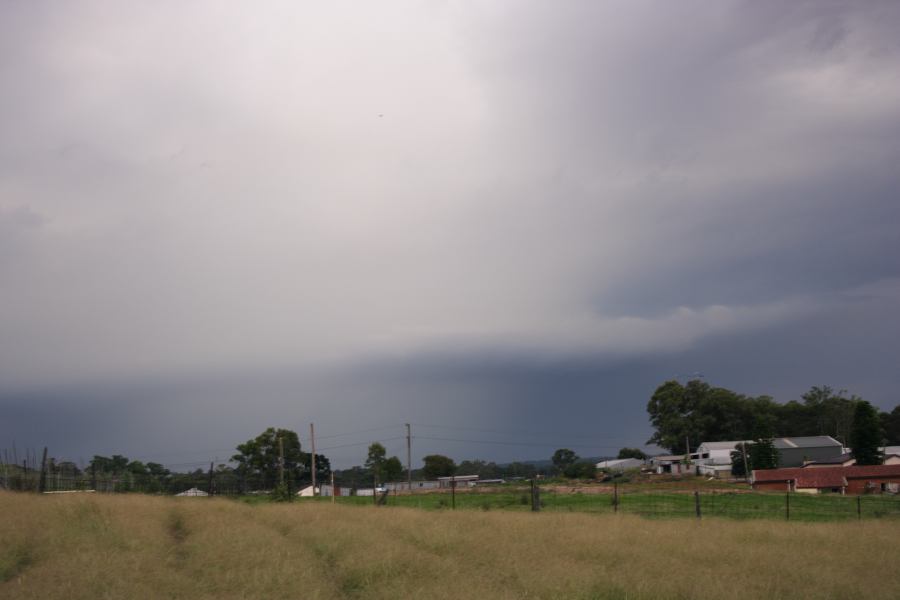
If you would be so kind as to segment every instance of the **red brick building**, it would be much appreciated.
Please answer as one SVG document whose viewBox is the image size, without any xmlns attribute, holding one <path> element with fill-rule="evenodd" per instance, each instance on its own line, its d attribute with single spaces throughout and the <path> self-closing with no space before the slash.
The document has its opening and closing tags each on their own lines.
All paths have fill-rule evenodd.
<svg viewBox="0 0 900 600">
<path fill-rule="evenodd" d="M 804 467 L 762 470 L 754 470 L 752 474 L 752 485 L 755 490 L 766 491 L 787 491 L 813 493 L 828 492 L 857 495 L 867 493 L 880 493 L 884 492 L 897 493 L 900 489 L 900 465 L 882 465 L 860 466 L 847 466 L 805 468 Z"/>
</svg>

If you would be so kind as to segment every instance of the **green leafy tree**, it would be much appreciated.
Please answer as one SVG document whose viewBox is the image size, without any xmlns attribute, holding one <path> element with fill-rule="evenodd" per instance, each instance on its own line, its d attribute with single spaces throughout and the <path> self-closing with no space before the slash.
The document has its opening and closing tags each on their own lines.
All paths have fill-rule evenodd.
<svg viewBox="0 0 900 600">
<path fill-rule="evenodd" d="M 278 429 L 270 427 L 257 437 L 237 446 L 238 453 L 231 458 L 237 465 L 236 471 L 241 479 L 253 488 L 260 489 L 273 489 L 279 482 L 279 439 L 283 445 L 284 455 L 285 485 L 296 485 L 305 473 L 305 458 L 300 446 L 299 438 L 295 432 L 287 429 Z"/>
<path fill-rule="evenodd" d="M 748 446 L 748 460 L 750 469 L 773 469 L 779 467 L 780 456 L 771 439 L 761 439 Z"/>
<path fill-rule="evenodd" d="M 465 460 L 460 463 L 457 470 L 457 474 L 462 475 L 477 475 L 483 479 L 493 479 L 502 477 L 502 470 L 495 462 L 488 462 L 481 460 Z"/>
<path fill-rule="evenodd" d="M 331 472 L 330 460 L 326 456 L 316 453 L 316 470 L 317 486 L 325 483 L 329 479 Z M 311 464 L 312 454 L 303 452 L 303 468 L 305 475 L 305 480 L 311 480 L 312 465 Z"/>
<path fill-rule="evenodd" d="M 635 448 L 631 448 L 626 447 L 619 450 L 617 458 L 620 459 L 625 459 L 632 458 L 642 460 L 646 460 L 648 457 L 644 452 L 639 449 Z"/>
<path fill-rule="evenodd" d="M 889 413 L 885 412 L 880 413 L 880 419 L 887 445 L 900 445 L 900 404 Z"/>
<path fill-rule="evenodd" d="M 364 464 L 366 468 L 370 470 L 374 475 L 377 481 L 384 482 L 384 465 L 387 459 L 386 454 L 386 448 L 381 444 L 376 442 L 371 444 L 368 448 L 367 458 Z"/>
<path fill-rule="evenodd" d="M 576 453 L 570 449 L 564 448 L 556 450 L 551 458 L 551 461 L 558 473 L 564 474 L 568 468 L 575 464 L 579 459 Z"/>
<path fill-rule="evenodd" d="M 518 462 L 513 462 L 506 466 L 498 468 L 499 472 L 498 475 L 502 477 L 513 478 L 534 478 L 537 473 L 537 469 L 533 464 Z"/>
<path fill-rule="evenodd" d="M 427 479 L 435 479 L 439 477 L 443 477 L 452 476 L 456 470 L 456 464 L 451 458 L 441 455 L 428 455 L 423 458 L 424 465 L 422 470 L 423 476 Z"/>
<path fill-rule="evenodd" d="M 383 476 L 385 482 L 394 482 L 402 480 L 403 470 L 403 466 L 400 460 L 397 456 L 393 456 L 387 459 L 386 459 L 382 467 Z"/>
<path fill-rule="evenodd" d="M 731 452 L 731 472 L 734 477 L 747 477 L 747 472 L 745 468 L 745 457 L 744 453 L 747 452 L 747 459 L 748 467 L 750 462 L 749 451 L 751 444 L 747 444 L 739 443 L 735 450 Z"/>
<path fill-rule="evenodd" d="M 596 468 L 593 463 L 582 461 L 578 461 L 566 467 L 563 473 L 565 477 L 572 479 L 591 479 L 595 477 L 596 473 Z"/>
<path fill-rule="evenodd" d="M 877 412 L 869 402 L 861 400 L 856 403 L 850 438 L 852 453 L 858 465 L 874 465 L 881 464 L 883 459 L 882 454 L 879 448 L 882 440 L 881 427 Z"/>
</svg>

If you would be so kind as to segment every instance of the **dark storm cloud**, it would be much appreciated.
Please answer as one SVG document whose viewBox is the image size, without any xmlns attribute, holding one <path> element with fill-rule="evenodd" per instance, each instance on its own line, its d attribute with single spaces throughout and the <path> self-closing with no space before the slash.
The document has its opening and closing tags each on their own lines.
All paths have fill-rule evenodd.
<svg viewBox="0 0 900 600">
<path fill-rule="evenodd" d="M 790 399 L 814 383 L 845 387 L 887 407 L 892 401 L 900 287 L 900 173 L 900 9 L 894 2 L 491 3 L 327 5 L 274 2 L 252 11 L 200 2 L 181 7 L 141 4 L 8 5 L 0 24 L 0 287 L 0 436 L 60 445 L 89 455 L 92 448 L 210 454 L 272 425 L 316 423 L 339 434 L 384 422 L 541 429 L 638 444 L 648 436 L 643 406 L 655 385 L 679 372 L 706 371 L 715 383 Z M 483 445 L 477 454 L 511 458 L 532 448 Z M 467 455 L 455 442 L 421 439 L 423 447 Z M 338 461 L 355 461 L 356 447 L 334 448 Z"/>
</svg>

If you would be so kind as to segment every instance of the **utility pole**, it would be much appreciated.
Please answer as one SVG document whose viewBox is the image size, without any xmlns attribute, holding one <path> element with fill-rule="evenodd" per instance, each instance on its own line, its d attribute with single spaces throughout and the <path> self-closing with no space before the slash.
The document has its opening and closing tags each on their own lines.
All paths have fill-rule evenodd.
<svg viewBox="0 0 900 600">
<path fill-rule="evenodd" d="M 207 492 L 209 497 L 213 497 L 214 473 L 214 462 L 211 461 L 209 470 L 208 483 L 208 488 Z"/>
<path fill-rule="evenodd" d="M 283 438 L 280 434 L 278 438 L 279 444 L 279 482 L 280 486 L 284 486 L 284 457 Z"/>
<path fill-rule="evenodd" d="M 315 445 L 314 424 L 310 423 L 311 451 L 311 470 L 312 492 L 313 496 L 317 495 L 316 494 L 316 452 Z"/>
<path fill-rule="evenodd" d="M 746 441 L 741 443 L 742 450 L 743 460 L 745 472 L 745 478 L 747 482 L 750 482 L 751 475 L 749 471 L 748 464 L 746 448 Z"/>
<path fill-rule="evenodd" d="M 331 475 L 331 485 L 332 491 L 331 495 L 332 499 L 332 504 L 335 504 L 335 498 L 337 490 L 334 483 L 334 472 L 332 471 L 330 475 Z"/>
<path fill-rule="evenodd" d="M 408 491 L 411 493 L 412 488 L 411 483 L 411 441 L 410 424 L 406 422 L 406 434 L 407 456 L 407 465 Z"/>
</svg>

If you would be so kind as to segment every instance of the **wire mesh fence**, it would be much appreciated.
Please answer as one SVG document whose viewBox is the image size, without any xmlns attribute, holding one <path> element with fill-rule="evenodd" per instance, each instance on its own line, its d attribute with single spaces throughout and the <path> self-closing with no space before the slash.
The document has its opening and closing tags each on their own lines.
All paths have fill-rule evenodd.
<svg viewBox="0 0 900 600">
<path fill-rule="evenodd" d="M 465 486 L 408 492 L 401 489 L 373 495 L 342 495 L 333 499 L 338 503 L 437 510 L 441 509 L 570 512 L 602 514 L 632 514 L 650 518 L 691 518 L 774 519 L 798 521 L 829 521 L 900 518 L 900 494 L 847 495 L 707 490 L 656 491 L 615 486 L 569 489 L 564 486 L 534 485 L 529 483 L 485 487 Z M 170 495 L 217 496 L 268 495 L 277 482 L 244 481 L 230 472 L 215 471 L 158 475 L 124 473 L 115 475 L 84 472 L 77 475 L 28 469 L 19 469 L 5 475 L 0 484 L 8 490 L 28 492 L 58 493 L 86 491 L 97 493 L 136 493 Z M 288 482 L 288 493 L 294 497 L 304 484 Z M 314 501 L 333 501 L 328 497 L 318 497 Z"/>
</svg>

